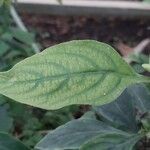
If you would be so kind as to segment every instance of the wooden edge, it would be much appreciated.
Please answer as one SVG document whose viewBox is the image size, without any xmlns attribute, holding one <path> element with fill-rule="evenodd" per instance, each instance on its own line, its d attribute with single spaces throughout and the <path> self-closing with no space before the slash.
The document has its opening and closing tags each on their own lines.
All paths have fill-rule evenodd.
<svg viewBox="0 0 150 150">
<path fill-rule="evenodd" d="M 33 13 L 55 14 L 60 15 L 106 15 L 124 16 L 133 17 L 143 17 L 141 16 L 150 17 L 150 4 L 142 2 L 119 1 L 110 1 L 86 0 L 63 0 L 61 5 L 57 0 L 45 0 L 41 1 L 37 0 L 18 0 L 18 4 L 17 2 L 16 7 L 19 11 L 25 11 Z"/>
</svg>

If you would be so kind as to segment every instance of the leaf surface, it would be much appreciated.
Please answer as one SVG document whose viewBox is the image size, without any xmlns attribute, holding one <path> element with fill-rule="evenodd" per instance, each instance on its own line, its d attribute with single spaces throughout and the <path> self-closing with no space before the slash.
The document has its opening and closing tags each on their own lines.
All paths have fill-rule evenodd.
<svg viewBox="0 0 150 150">
<path fill-rule="evenodd" d="M 101 134 L 116 133 L 126 133 L 109 126 L 106 124 L 95 119 L 91 119 L 83 117 L 83 118 L 76 120 L 72 121 L 68 123 L 63 126 L 58 127 L 57 129 L 51 132 L 43 139 L 36 145 L 36 149 L 43 150 L 52 150 L 57 149 L 61 150 L 72 149 L 79 149 L 84 143 Z"/>
<path fill-rule="evenodd" d="M 142 136 L 138 134 L 131 134 L 114 128 L 102 122 L 95 119 L 89 119 L 92 117 L 87 117 L 87 119 L 84 115 L 81 119 L 75 120 L 68 123 L 64 125 L 59 127 L 55 130 L 51 132 L 43 139 L 36 145 L 36 149 L 41 150 L 52 150 L 57 149 L 61 150 L 72 149 L 91 150 L 89 149 L 99 150 L 99 149 L 103 150 L 107 150 L 112 147 L 112 150 L 119 150 L 123 149 L 127 150 L 131 150 L 136 143 Z M 126 148 L 124 147 L 128 148 L 130 149 L 124 149 Z"/>
<path fill-rule="evenodd" d="M 22 42 L 23 43 L 28 44 L 26 45 L 30 45 L 34 42 L 34 38 L 33 34 L 26 32 L 23 31 L 17 28 L 12 28 L 12 31 L 11 29 L 13 37 Z"/>
<path fill-rule="evenodd" d="M 133 70 L 119 55 L 114 49 L 106 44 L 94 41 L 88 40 L 84 40 L 82 41 L 73 41 L 64 43 L 51 47 L 40 53 L 26 59 L 22 61 L 16 65 L 10 70 L 6 72 L 0 73 L 0 93 L 19 102 L 46 109 L 57 109 L 68 105 L 75 104 L 85 104 L 100 105 L 108 103 L 112 101 L 121 94 L 121 93 L 127 86 L 131 84 L 150 80 L 136 74 Z"/>
</svg>

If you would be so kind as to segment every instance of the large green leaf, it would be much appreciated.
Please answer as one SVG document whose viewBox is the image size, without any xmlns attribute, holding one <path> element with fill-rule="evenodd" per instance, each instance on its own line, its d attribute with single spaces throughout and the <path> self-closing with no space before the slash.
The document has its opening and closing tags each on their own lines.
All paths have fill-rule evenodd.
<svg viewBox="0 0 150 150">
<path fill-rule="evenodd" d="M 100 135 L 97 137 L 92 139 L 92 140 L 88 142 L 79 149 L 82 150 L 133 150 L 134 147 L 137 142 L 141 139 L 141 135 L 135 134 L 134 135 L 130 134 L 119 134 L 117 133 L 113 134 L 109 133 L 107 134 Z"/>
<path fill-rule="evenodd" d="M 120 95 L 123 90 L 129 85 L 135 83 L 147 81 L 150 79 L 136 74 L 132 69 L 119 55 L 114 49 L 106 44 L 94 41 L 88 40 L 84 40 L 82 41 L 74 41 L 60 44 L 49 48 L 42 52 L 24 60 L 16 65 L 10 70 L 6 72 L 0 73 L 0 93 L 22 103 L 28 104 L 42 108 L 47 109 L 57 109 L 63 107 L 67 105 L 76 104 L 84 104 L 101 105 L 110 102 Z"/>
<path fill-rule="evenodd" d="M 58 127 L 57 129 L 51 132 L 42 140 L 37 144 L 36 148 L 42 150 L 52 150 L 57 149 L 61 150 L 72 149 L 77 149 L 81 147 L 84 143 L 95 137 L 96 137 L 101 134 L 116 133 L 125 133 L 112 127 L 102 122 L 95 119 L 92 119 L 84 117 L 80 119 L 72 121 L 68 123 L 63 126 Z"/>
<path fill-rule="evenodd" d="M 26 147 L 20 142 L 7 134 L 3 133 L 0 132 L 0 150 L 30 150 Z"/>
</svg>

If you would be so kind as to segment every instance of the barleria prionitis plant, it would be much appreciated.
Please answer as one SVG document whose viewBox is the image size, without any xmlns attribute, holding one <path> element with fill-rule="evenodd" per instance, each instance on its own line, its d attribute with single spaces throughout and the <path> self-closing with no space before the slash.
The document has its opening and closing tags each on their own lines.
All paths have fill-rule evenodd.
<svg viewBox="0 0 150 150">
<path fill-rule="evenodd" d="M 150 107 L 149 96 L 149 91 L 143 85 L 131 87 L 128 86 L 138 83 L 150 83 L 150 78 L 136 73 L 121 57 L 111 46 L 103 43 L 91 40 L 79 40 L 64 43 L 53 46 L 40 53 L 25 59 L 16 65 L 11 69 L 5 72 L 0 72 L 0 93 L 18 102 L 49 110 L 58 109 L 68 105 L 79 104 L 88 104 L 93 105 L 93 110 L 89 112 L 79 119 L 70 122 L 62 126 L 51 132 L 42 140 L 36 145 L 35 149 L 42 150 L 65 150 L 69 149 L 80 150 L 106 150 L 110 149 L 115 150 L 132 150 L 137 142 L 145 136 L 149 137 L 149 111 Z M 117 97 L 117 101 L 113 102 L 116 99 Z"/>
</svg>

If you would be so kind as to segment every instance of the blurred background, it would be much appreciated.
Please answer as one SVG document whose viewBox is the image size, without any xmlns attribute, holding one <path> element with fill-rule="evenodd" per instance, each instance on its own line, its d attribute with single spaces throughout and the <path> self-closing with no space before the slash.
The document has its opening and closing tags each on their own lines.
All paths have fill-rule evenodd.
<svg viewBox="0 0 150 150">
<path fill-rule="evenodd" d="M 41 51 L 50 46 L 63 42 L 81 39 L 91 39 L 107 43 L 114 47 L 128 63 L 130 63 L 137 72 L 145 74 L 141 64 L 149 62 L 150 44 L 150 0 L 104 0 L 25 0 L 18 0 L 14 1 L 6 0 L 0 0 L 0 71 L 5 71 L 11 68 L 15 64 L 23 59 Z M 71 106 L 55 111 L 47 111 L 40 109 L 17 103 L 1 95 L 0 96 L 0 131 L 8 132 L 23 141 L 27 146 L 31 148 L 49 131 L 73 119 L 79 118 L 81 116 L 90 109 L 90 106 Z"/>
</svg>

